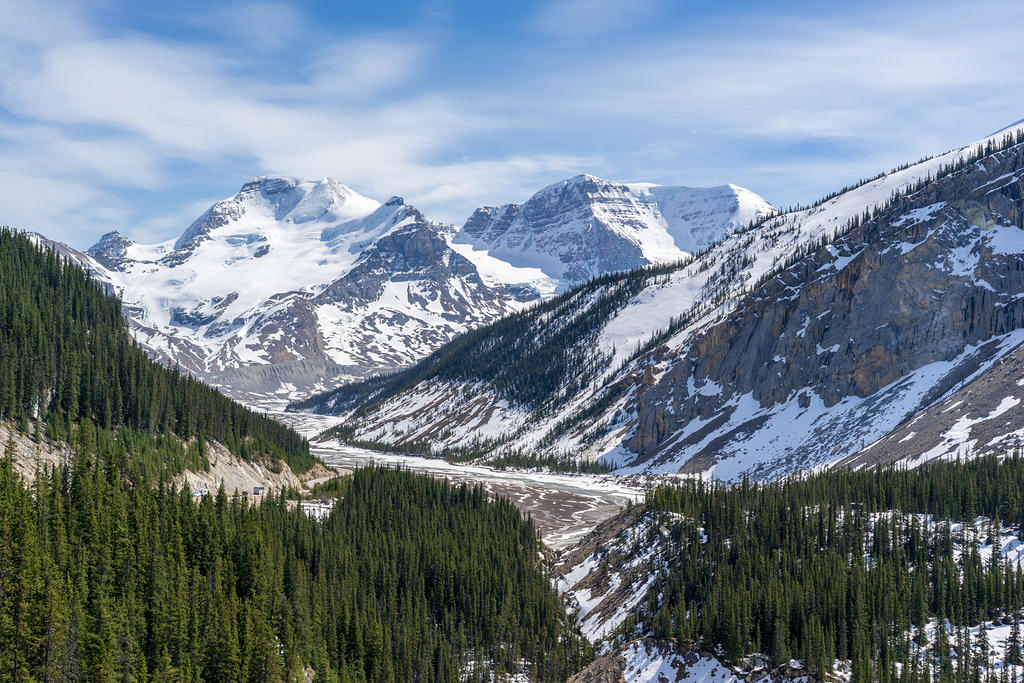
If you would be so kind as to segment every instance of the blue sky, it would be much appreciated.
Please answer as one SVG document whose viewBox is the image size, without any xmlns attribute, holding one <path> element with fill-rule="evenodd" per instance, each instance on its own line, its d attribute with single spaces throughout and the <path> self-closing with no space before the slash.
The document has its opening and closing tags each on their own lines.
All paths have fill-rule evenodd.
<svg viewBox="0 0 1024 683">
<path fill-rule="evenodd" d="M 37 231 L 83 248 L 113 226 L 141 242 L 175 237 L 212 202 L 232 194 L 247 178 L 271 172 L 313 178 L 331 176 L 378 200 L 397 193 L 435 218 L 460 223 L 477 205 L 521 201 L 546 184 L 583 171 L 618 180 L 697 185 L 733 183 L 753 189 L 778 206 L 811 201 L 826 192 L 895 165 L 964 144 L 1024 117 L 1024 3 L 745 2 L 705 3 L 664 0 L 556 0 L 549 2 L 124 3 L 95 1 L 51 4 L 0 1 L 0 223 Z"/>
</svg>

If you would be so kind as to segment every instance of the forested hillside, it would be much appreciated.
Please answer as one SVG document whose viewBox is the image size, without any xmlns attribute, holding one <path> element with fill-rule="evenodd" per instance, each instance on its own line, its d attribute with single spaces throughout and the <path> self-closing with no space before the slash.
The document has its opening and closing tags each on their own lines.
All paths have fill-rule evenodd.
<svg viewBox="0 0 1024 683">
<path fill-rule="evenodd" d="M 1021 671 L 1004 665 L 1024 665 L 1018 619 L 1024 606 L 1024 579 L 1016 540 L 1024 523 L 1021 494 L 1024 489 L 1024 460 L 1014 457 L 933 465 L 914 470 L 834 471 L 762 485 L 743 483 L 728 487 L 700 482 L 658 489 L 648 496 L 647 506 L 660 515 L 668 536 L 660 541 L 665 559 L 634 622 L 625 624 L 626 637 L 646 633 L 706 645 L 721 645 L 728 660 L 736 663 L 747 653 L 762 652 L 778 665 L 798 658 L 821 674 L 831 673 L 836 660 L 852 660 L 852 681 L 985 681 Z M 992 622 L 1013 627 L 999 658 L 986 634 Z"/>
<path fill-rule="evenodd" d="M 0 639 L 0 680 L 25 681 L 383 681 L 469 681 L 511 674 L 552 681 L 564 680 L 589 657 L 589 646 L 574 633 L 540 564 L 537 532 L 507 500 L 492 502 L 481 488 L 453 487 L 435 479 L 384 469 L 364 469 L 331 485 L 340 498 L 326 521 L 313 520 L 292 502 L 268 494 L 259 506 L 225 492 L 196 496 L 173 485 L 171 475 L 185 468 L 203 468 L 206 440 L 218 441 L 247 459 L 282 458 L 297 470 L 314 462 L 304 438 L 200 383 L 150 361 L 128 336 L 117 299 L 106 296 L 84 272 L 21 234 L 0 229 L 0 416 L 36 440 L 61 440 L 72 455 L 62 466 L 39 471 L 31 484 L 16 473 L 8 444 L 0 444 Z"/>
<path fill-rule="evenodd" d="M 202 464 L 205 440 L 216 440 L 246 460 L 267 456 L 284 460 L 296 472 L 306 471 L 315 461 L 305 440 L 294 431 L 227 398 L 214 389 L 175 370 L 165 368 L 148 358 L 127 332 L 118 299 L 106 295 L 84 271 L 51 250 L 41 249 L 27 236 L 5 228 L 0 230 L 0 418 L 12 420 L 25 432 L 30 432 L 38 439 L 66 440 L 73 425 L 87 419 L 102 428 L 119 428 L 127 438 L 150 443 L 152 452 L 180 470 L 184 457 L 173 457 L 185 442 L 193 443 L 192 462 Z M 162 438 L 174 434 L 176 441 Z"/>
<path fill-rule="evenodd" d="M 188 493 L 151 480 L 87 423 L 75 434 L 76 459 L 69 468 L 38 477 L 30 489 L 14 472 L 9 459 L 0 459 L 0 680 L 299 682 L 315 672 L 315 681 L 471 681 L 502 671 L 526 673 L 534 680 L 562 681 L 583 662 L 587 647 L 571 633 L 546 575 L 537 567 L 539 546 L 534 528 L 508 501 L 490 502 L 481 488 L 454 487 L 433 479 L 387 469 L 362 469 L 345 484 L 335 511 L 325 522 L 315 521 L 282 499 L 271 496 L 258 507 L 220 492 L 198 502 Z"/>
</svg>

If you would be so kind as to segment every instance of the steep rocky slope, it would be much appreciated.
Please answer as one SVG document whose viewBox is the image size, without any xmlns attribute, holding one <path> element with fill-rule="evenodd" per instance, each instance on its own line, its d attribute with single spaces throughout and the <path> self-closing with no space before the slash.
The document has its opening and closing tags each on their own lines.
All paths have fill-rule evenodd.
<svg viewBox="0 0 1024 683">
<path fill-rule="evenodd" d="M 625 446 L 655 466 L 664 463 L 694 471 L 708 469 L 722 462 L 731 475 L 747 470 L 766 477 L 792 466 L 810 467 L 859 451 L 984 370 L 1021 343 L 1024 248 L 1024 223 L 1021 206 L 1024 146 L 1017 146 L 985 157 L 896 201 L 825 248 L 816 250 L 743 299 L 727 317 L 691 339 L 655 385 L 637 393 L 638 427 Z M 908 456 L 925 454 L 923 438 Z M 1020 402 L 1009 391 L 1007 408 Z"/>
<path fill-rule="evenodd" d="M 838 194 L 810 208 L 765 220 L 752 229 L 735 233 L 680 267 L 631 274 L 566 294 L 578 304 L 568 318 L 541 307 L 516 328 L 496 328 L 475 338 L 484 351 L 445 358 L 444 352 L 421 364 L 419 372 L 361 394 L 354 387 L 319 405 L 341 412 L 356 408 L 349 433 L 354 437 L 396 445 L 430 441 L 444 448 L 472 443 L 481 454 L 507 451 L 560 452 L 603 458 L 624 471 L 709 472 L 728 480 L 747 474 L 762 479 L 838 461 L 857 463 L 887 458 L 873 442 L 900 433 L 899 458 L 917 461 L 962 452 L 1000 452 L 1020 441 L 1015 377 L 995 378 L 1024 339 L 1022 313 L 1024 133 L 1019 125 L 970 146 L 901 169 Z M 518 373 L 530 381 L 493 382 L 481 370 L 487 349 L 523 347 L 524 358 L 556 329 L 572 327 L 576 318 L 586 322 L 574 337 L 573 363 L 552 379 L 541 362 Z M 940 419 L 931 414 L 956 391 L 976 396 L 987 386 L 985 403 L 954 399 Z M 917 414 L 947 426 L 937 435 L 910 427 Z M 530 394 L 520 386 L 557 383 L 552 391 Z M 627 300 L 608 294 L 632 278 Z"/>
<path fill-rule="evenodd" d="M 576 675 L 569 679 L 569 683 L 675 683 L 682 681 L 689 683 L 810 683 L 816 679 L 803 669 L 786 667 L 772 671 L 753 659 L 750 666 L 735 670 L 721 662 L 713 653 L 680 649 L 674 641 L 649 638 L 642 638 L 623 645 L 598 659 Z M 849 676 L 835 676 L 834 681 L 847 681 Z"/>
</svg>

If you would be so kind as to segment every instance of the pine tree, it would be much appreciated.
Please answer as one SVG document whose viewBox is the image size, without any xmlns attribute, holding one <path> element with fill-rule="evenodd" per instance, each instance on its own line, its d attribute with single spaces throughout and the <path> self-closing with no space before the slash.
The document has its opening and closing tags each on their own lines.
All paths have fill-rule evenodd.
<svg viewBox="0 0 1024 683">
<path fill-rule="evenodd" d="M 1024 658 L 1022 658 L 1022 645 L 1019 619 L 1015 616 L 1012 623 L 1010 634 L 1007 645 L 1005 662 L 1010 665 L 1017 666 L 1024 664 Z"/>
</svg>

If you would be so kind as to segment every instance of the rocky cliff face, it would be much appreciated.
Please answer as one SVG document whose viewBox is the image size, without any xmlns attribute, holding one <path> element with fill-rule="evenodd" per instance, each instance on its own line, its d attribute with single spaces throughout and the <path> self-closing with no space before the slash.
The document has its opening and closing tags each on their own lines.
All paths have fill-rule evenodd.
<svg viewBox="0 0 1024 683">
<path fill-rule="evenodd" d="M 358 318 L 358 324 L 349 326 L 343 339 L 337 334 L 327 336 L 327 353 L 352 365 L 387 369 L 409 365 L 463 331 L 495 319 L 536 298 L 535 293 L 501 285 L 488 286 L 473 263 L 449 247 L 445 227 L 432 224 L 410 207 L 408 224 L 380 238 L 364 251 L 353 268 L 310 301 L 323 319 Z"/>
<path fill-rule="evenodd" d="M 114 270 L 119 269 L 127 257 L 127 249 L 134 245 L 133 241 L 116 231 L 112 231 L 103 235 L 97 243 L 90 247 L 87 253 L 106 268 Z"/>
<path fill-rule="evenodd" d="M 1021 198 L 1024 187 L 1024 146 L 1017 146 L 986 157 L 903 198 L 830 245 L 818 249 L 741 300 L 729 316 L 696 336 L 681 354 L 664 359 L 669 366 L 658 382 L 637 392 L 637 427 L 627 445 L 644 460 L 703 470 L 731 457 L 739 459 L 735 467 L 766 473 L 776 469 L 761 447 L 781 414 L 788 411 L 816 427 L 798 438 L 776 440 L 777 457 L 798 459 L 802 466 L 813 466 L 856 451 L 883 435 L 873 426 L 889 420 L 897 424 L 917 414 L 1020 341 L 1013 335 L 1024 326 L 1024 227 Z M 850 419 L 835 423 L 841 413 Z"/>
</svg>

